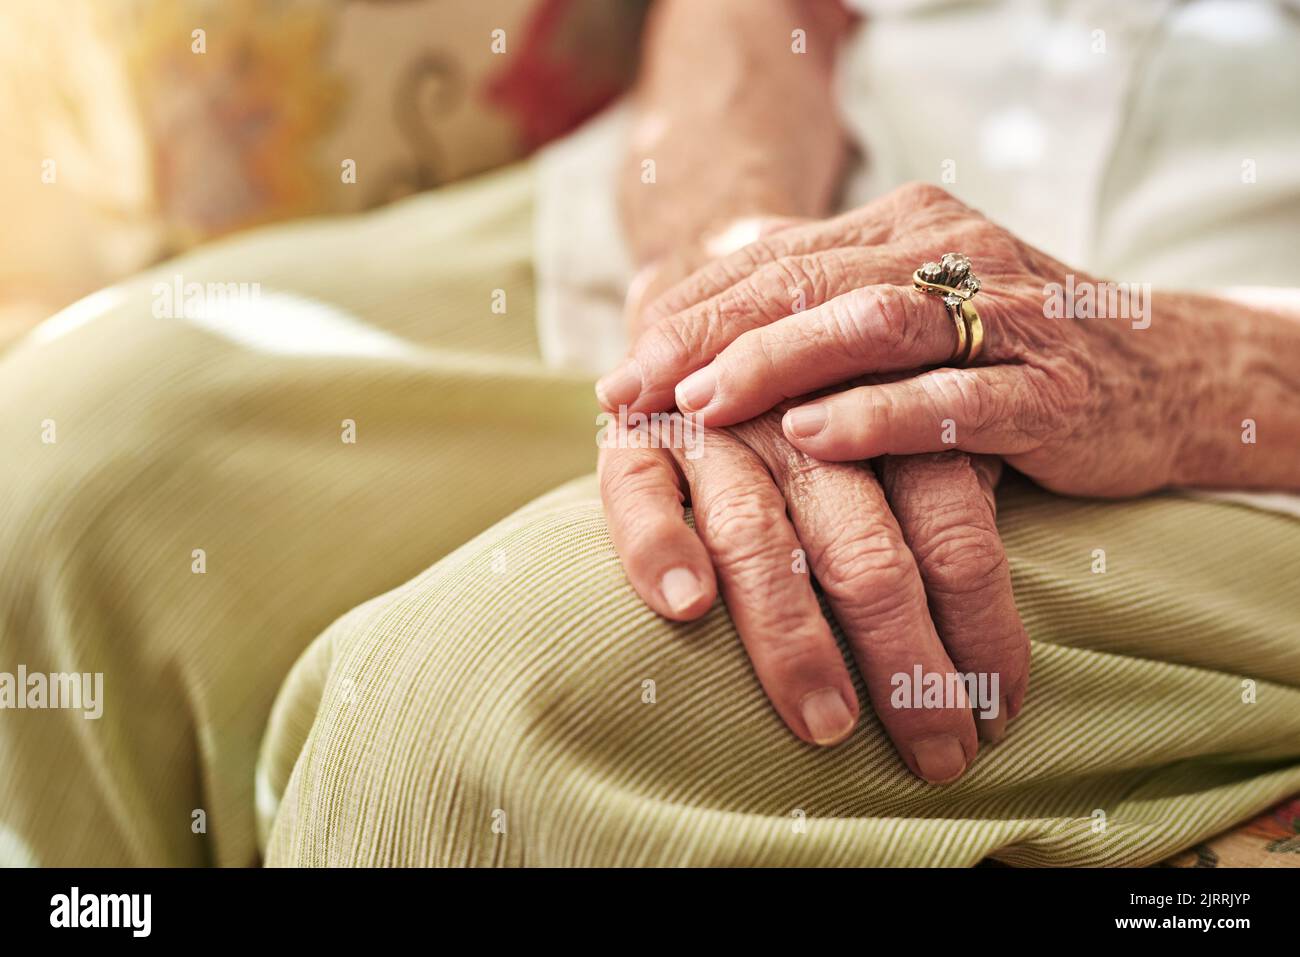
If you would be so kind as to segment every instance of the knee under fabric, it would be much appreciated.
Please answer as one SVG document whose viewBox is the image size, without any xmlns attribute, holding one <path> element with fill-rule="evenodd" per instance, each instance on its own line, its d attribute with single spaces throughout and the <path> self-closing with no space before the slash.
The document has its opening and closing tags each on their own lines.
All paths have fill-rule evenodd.
<svg viewBox="0 0 1300 957">
<path fill-rule="evenodd" d="M 673 625 L 648 612 L 625 581 L 608 539 L 593 479 L 568 484 L 457 551 L 426 573 L 347 615 L 321 637 L 292 673 L 277 703 L 262 757 L 267 862 L 282 865 L 905 865 L 969 865 L 989 856 L 1015 864 L 1140 864 L 1154 862 L 1272 803 L 1300 786 L 1300 681 L 1293 642 L 1282 642 L 1284 578 L 1297 574 L 1294 521 L 1234 507 L 1163 497 L 1121 505 L 1070 501 L 1021 485 L 1003 490 L 999 507 L 1020 606 L 1033 640 L 1034 674 L 1024 711 L 1004 741 L 984 751 L 963 780 L 938 790 L 910 776 L 868 710 L 850 741 L 830 751 L 808 747 L 789 734 L 766 703 L 723 607 L 691 626 Z M 1092 549 L 1104 539 L 1111 563 L 1105 575 L 1092 573 Z"/>
</svg>

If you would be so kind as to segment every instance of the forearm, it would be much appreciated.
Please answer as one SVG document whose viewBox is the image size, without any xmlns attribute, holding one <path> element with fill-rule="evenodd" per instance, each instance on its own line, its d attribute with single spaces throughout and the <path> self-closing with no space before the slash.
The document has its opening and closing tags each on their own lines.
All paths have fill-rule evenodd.
<svg viewBox="0 0 1300 957">
<path fill-rule="evenodd" d="M 847 143 L 833 105 L 831 80 L 835 50 L 850 20 L 835 0 L 709 0 L 660 0 L 651 12 L 635 96 L 636 117 L 621 176 L 620 205 L 628 240 L 638 263 L 648 262 L 705 236 L 731 222 L 748 216 L 821 216 L 828 212 Z M 792 31 L 806 32 L 806 53 L 792 51 Z"/>
<path fill-rule="evenodd" d="M 1169 308 L 1180 311 L 1199 332 L 1191 344 L 1201 372 L 1178 384 L 1181 408 L 1174 413 L 1185 417 L 1176 483 L 1183 486 L 1300 490 L 1300 291 L 1287 292 L 1264 305 L 1254 296 L 1170 294 L 1156 299 L 1155 319 L 1160 316 L 1159 298 L 1165 298 Z"/>
</svg>

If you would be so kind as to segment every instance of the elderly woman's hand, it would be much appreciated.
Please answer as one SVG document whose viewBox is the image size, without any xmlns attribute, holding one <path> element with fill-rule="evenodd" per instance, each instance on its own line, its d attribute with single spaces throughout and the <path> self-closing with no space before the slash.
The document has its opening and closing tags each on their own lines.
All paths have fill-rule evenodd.
<svg viewBox="0 0 1300 957">
<path fill-rule="evenodd" d="M 681 416 L 661 418 L 635 430 L 611 416 L 602 432 L 599 476 L 611 537 L 632 585 L 651 608 L 670 619 L 691 620 L 706 614 L 720 588 L 760 682 L 779 714 L 797 735 L 811 743 L 834 744 L 856 724 L 859 703 L 843 659 L 815 597 L 813 580 L 820 586 L 845 636 L 876 712 L 910 770 L 933 783 L 951 780 L 974 760 L 980 739 L 996 741 L 1019 710 L 1029 679 L 1028 639 L 1013 602 L 1008 565 L 995 528 L 993 490 L 1002 466 L 997 459 L 954 452 L 880 460 L 877 466 L 819 463 L 793 448 L 782 433 L 779 410 L 727 429 L 683 430 Z M 635 335 L 661 310 L 652 304 L 685 273 L 711 257 L 703 248 L 668 257 L 642 273 L 630 292 L 628 321 Z M 913 683 L 917 667 L 926 676 L 970 675 L 992 696 L 986 701 L 952 700 L 917 708 L 909 695 L 899 708 L 899 675 Z M 729 232 L 768 236 L 791 227 L 791 220 L 766 218 Z M 682 504 L 693 505 L 694 529 L 683 521 Z"/>
<path fill-rule="evenodd" d="M 911 771 L 934 784 L 952 780 L 966 769 L 978 751 L 978 737 L 995 742 L 1021 706 L 1029 671 L 1029 641 L 1015 609 L 1007 561 L 996 532 L 993 490 L 1001 464 L 995 459 L 953 453 L 882 460 L 878 473 L 863 463 L 818 463 L 792 448 L 781 432 L 779 411 L 729 428 L 709 430 L 686 441 L 668 416 L 632 437 L 610 424 L 603 435 L 599 478 L 611 535 L 631 583 L 650 607 L 673 620 L 702 617 L 720 590 L 760 682 L 782 719 L 801 739 L 823 745 L 839 743 L 857 723 L 858 699 L 844 661 L 815 596 L 813 580 L 821 587 L 846 638 L 874 709 Z M 921 680 L 955 688 L 953 676 L 971 676 L 984 701 L 959 693 L 920 702 Z M 682 503 L 693 506 L 694 529 L 683 521 Z"/>
<path fill-rule="evenodd" d="M 625 405 L 640 411 L 677 407 L 698 413 L 709 427 L 747 420 L 786 399 L 872 374 L 891 373 L 890 378 L 793 407 L 784 416 L 784 431 L 792 444 L 816 459 L 840 461 L 951 449 L 997 454 L 1051 489 L 1072 493 L 1123 496 L 1170 484 L 1195 470 L 1184 454 L 1185 425 L 1196 412 L 1169 384 L 1196 380 L 1216 357 L 1216 326 L 1185 321 L 1152 324 L 1147 296 L 1108 298 L 1108 287 L 1062 266 L 933 186 L 910 184 L 857 211 L 821 223 L 785 230 L 719 261 L 675 289 L 656 306 L 658 320 L 638 340 L 628 362 L 602 380 L 597 392 L 607 407 Z M 939 368 L 953 355 L 958 336 L 941 300 L 911 288 L 912 271 L 947 251 L 966 253 L 984 288 L 974 299 L 985 330 L 984 350 L 972 368 Z M 1083 289 L 1104 307 L 1126 306 L 1125 317 L 1086 318 L 1080 299 Z M 1059 303 L 1048 293 L 1053 283 L 1063 287 Z M 1065 316 L 1053 316 L 1053 304 L 1064 307 Z M 1230 410 L 1222 425 L 1233 427 Z"/>
</svg>

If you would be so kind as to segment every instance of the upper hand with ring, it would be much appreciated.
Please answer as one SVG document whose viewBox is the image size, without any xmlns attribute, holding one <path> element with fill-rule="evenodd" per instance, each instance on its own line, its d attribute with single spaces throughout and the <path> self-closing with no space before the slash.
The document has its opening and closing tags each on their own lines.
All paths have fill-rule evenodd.
<svg viewBox="0 0 1300 957">
<path fill-rule="evenodd" d="M 1064 318 L 1052 312 L 1049 291 L 1054 283 L 1106 298 L 1108 288 L 1050 258 L 934 186 L 914 183 L 834 219 L 782 231 L 711 264 L 668 292 L 654 305 L 657 320 L 638 338 L 628 360 L 597 385 L 602 405 L 644 411 L 678 408 L 697 413 L 708 428 L 744 421 L 787 400 L 840 384 L 871 381 L 788 409 L 782 425 L 791 444 L 815 459 L 839 461 L 957 449 L 999 456 L 1046 487 L 1071 494 L 1130 495 L 1173 483 L 1179 467 L 1178 429 L 1167 427 L 1186 415 L 1163 385 L 1192 374 L 1205 358 L 1199 331 L 1186 322 L 1151 329 L 1150 299 L 1125 299 L 1123 317 L 1084 319 L 1067 303 Z M 950 250 L 966 254 L 983 287 L 953 315 L 942 299 L 913 286 L 917 268 Z M 969 305 L 978 317 L 983 349 L 971 357 L 956 315 Z"/>
</svg>

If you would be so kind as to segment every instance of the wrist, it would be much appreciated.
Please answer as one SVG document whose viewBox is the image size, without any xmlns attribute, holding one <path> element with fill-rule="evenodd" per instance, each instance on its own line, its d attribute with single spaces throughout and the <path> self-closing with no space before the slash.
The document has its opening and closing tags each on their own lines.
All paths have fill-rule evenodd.
<svg viewBox="0 0 1300 957">
<path fill-rule="evenodd" d="M 1176 423 L 1176 451 L 1170 484 L 1179 487 L 1300 489 L 1300 377 L 1293 371 L 1300 366 L 1300 314 L 1253 306 L 1244 301 L 1205 295 L 1172 295 L 1155 297 L 1156 316 L 1166 312 L 1187 334 L 1182 360 L 1176 363 L 1165 402 L 1169 420 Z"/>
</svg>

